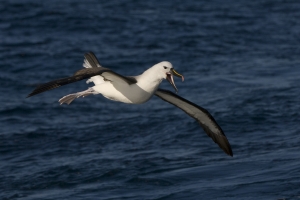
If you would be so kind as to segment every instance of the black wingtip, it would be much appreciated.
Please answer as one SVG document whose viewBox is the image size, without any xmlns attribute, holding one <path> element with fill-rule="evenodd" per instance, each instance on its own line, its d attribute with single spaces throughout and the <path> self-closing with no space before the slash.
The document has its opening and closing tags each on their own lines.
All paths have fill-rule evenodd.
<svg viewBox="0 0 300 200">
<path fill-rule="evenodd" d="M 37 94 L 36 91 L 36 89 L 34 90 L 29 94 L 28 94 L 26 98 L 28 98 Z"/>
<path fill-rule="evenodd" d="M 232 157 L 233 157 L 233 153 L 231 147 L 229 146 L 225 146 L 227 147 L 221 146 L 219 145 L 220 148 L 228 155 Z"/>
<path fill-rule="evenodd" d="M 28 94 L 26 98 L 28 98 L 38 94 L 42 92 L 41 91 L 37 91 L 37 87 L 36 89 L 29 94 Z"/>
<path fill-rule="evenodd" d="M 226 153 L 230 156 L 233 157 L 233 153 L 231 149 L 230 150 L 230 151 Z"/>
<path fill-rule="evenodd" d="M 233 153 L 231 147 L 231 146 L 226 136 L 222 130 L 217 124 L 216 122 L 215 122 L 218 127 L 217 128 L 219 129 L 219 133 L 216 133 L 212 131 L 212 130 L 205 126 L 203 126 L 204 131 L 206 132 L 209 137 L 211 137 L 212 140 L 228 155 L 232 157 L 233 157 Z M 211 119 L 213 119 L 212 117 L 211 115 Z M 210 115 L 209 113 L 208 115 Z"/>
<path fill-rule="evenodd" d="M 226 136 L 224 135 L 223 135 L 220 137 L 215 138 L 215 140 L 213 139 L 215 143 L 217 143 L 220 148 L 228 155 L 232 157 L 233 157 L 233 153 L 231 147 L 231 146 Z"/>
<path fill-rule="evenodd" d="M 233 157 L 233 153 L 231 147 L 230 150 L 229 154 L 232 158 Z"/>
<path fill-rule="evenodd" d="M 35 89 L 34 91 L 29 94 L 28 94 L 26 98 L 28 98 L 37 94 L 42 93 L 40 92 L 35 92 Z"/>
<path fill-rule="evenodd" d="M 233 153 L 230 145 L 226 137 L 225 138 L 225 145 L 223 145 L 219 144 L 220 148 L 223 149 L 226 154 L 232 157 L 233 157 Z"/>
<path fill-rule="evenodd" d="M 226 153 L 230 156 L 233 157 L 233 152 L 229 143 L 227 139 L 228 138 L 226 138 L 228 145 L 227 143 L 226 150 L 223 148 L 223 149 L 225 152 Z"/>
</svg>

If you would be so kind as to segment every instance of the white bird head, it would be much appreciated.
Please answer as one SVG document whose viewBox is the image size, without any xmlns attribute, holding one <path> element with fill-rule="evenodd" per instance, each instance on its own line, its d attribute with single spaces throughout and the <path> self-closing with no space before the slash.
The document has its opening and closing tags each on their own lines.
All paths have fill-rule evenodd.
<svg viewBox="0 0 300 200">
<path fill-rule="evenodd" d="M 173 75 L 178 77 L 182 78 L 182 81 L 184 81 L 184 76 L 175 71 L 171 63 L 167 61 L 163 61 L 153 66 L 152 68 L 156 69 L 158 72 L 158 74 L 159 78 L 163 79 L 167 79 L 169 82 L 174 88 L 177 94 L 178 90 L 175 84 L 173 79 Z"/>
</svg>

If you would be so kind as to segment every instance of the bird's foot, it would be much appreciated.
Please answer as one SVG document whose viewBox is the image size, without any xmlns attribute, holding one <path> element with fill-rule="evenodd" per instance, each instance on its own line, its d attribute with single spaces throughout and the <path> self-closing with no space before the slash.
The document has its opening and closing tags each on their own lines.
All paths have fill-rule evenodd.
<svg viewBox="0 0 300 200">
<path fill-rule="evenodd" d="M 59 100 L 60 104 L 61 104 L 65 103 L 69 105 L 73 100 L 74 102 L 74 99 L 81 97 L 85 97 L 92 94 L 95 94 L 95 90 L 94 92 L 93 88 L 89 88 L 89 89 L 84 91 L 71 94 L 65 96 L 60 99 Z"/>
</svg>

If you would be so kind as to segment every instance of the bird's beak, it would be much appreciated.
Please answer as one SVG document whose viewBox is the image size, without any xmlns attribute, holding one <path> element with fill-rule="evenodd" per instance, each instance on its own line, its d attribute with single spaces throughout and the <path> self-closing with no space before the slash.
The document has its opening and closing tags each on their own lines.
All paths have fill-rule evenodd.
<svg viewBox="0 0 300 200">
<path fill-rule="evenodd" d="M 183 78 L 182 79 L 183 82 L 184 80 L 184 79 L 183 75 L 182 75 L 177 72 L 172 68 L 171 68 L 170 72 L 167 73 L 167 79 L 169 82 L 174 88 L 177 94 L 178 90 L 175 84 L 173 79 L 173 75 L 179 77 Z"/>
</svg>

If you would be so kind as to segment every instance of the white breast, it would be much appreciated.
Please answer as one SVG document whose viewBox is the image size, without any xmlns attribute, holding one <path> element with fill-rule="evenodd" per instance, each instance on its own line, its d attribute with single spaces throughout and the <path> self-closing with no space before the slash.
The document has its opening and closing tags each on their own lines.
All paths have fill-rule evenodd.
<svg viewBox="0 0 300 200">
<path fill-rule="evenodd" d="M 124 103 L 139 104 L 143 103 L 149 100 L 152 96 L 158 87 L 152 89 L 154 90 L 147 91 L 136 84 L 128 85 L 121 85 L 113 84 L 109 82 L 105 82 L 105 83 L 98 85 L 96 85 L 92 88 L 96 91 L 100 93 L 105 97 L 111 100 L 122 102 Z"/>
</svg>

